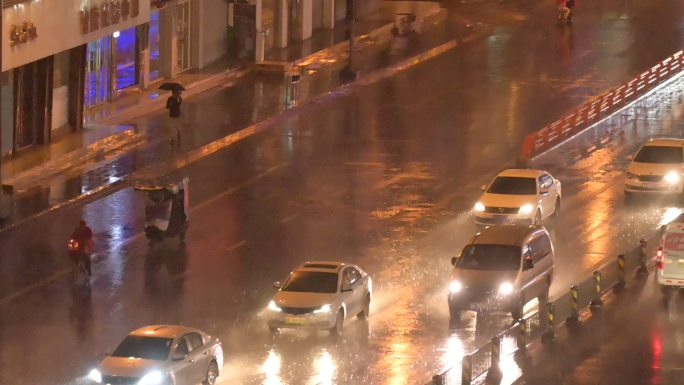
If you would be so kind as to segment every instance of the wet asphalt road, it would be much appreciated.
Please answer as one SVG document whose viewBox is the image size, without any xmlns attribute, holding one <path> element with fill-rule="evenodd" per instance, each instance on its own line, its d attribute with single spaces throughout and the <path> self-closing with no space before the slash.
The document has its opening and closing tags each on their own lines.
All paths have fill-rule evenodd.
<svg viewBox="0 0 684 385">
<path fill-rule="evenodd" d="M 82 375 L 130 330 L 151 323 L 186 323 L 221 337 L 227 357 L 221 382 L 247 384 L 418 384 L 511 321 L 503 315 L 477 321 L 471 317 L 456 328 L 450 328 L 445 300 L 450 258 L 475 231 L 468 211 L 478 196 L 478 187 L 515 159 L 524 134 L 552 120 L 578 103 L 679 49 L 683 38 L 679 29 L 680 6 L 655 8 L 646 1 L 623 3 L 605 1 L 579 10 L 572 31 L 539 20 L 554 10 L 550 4 L 529 17 L 518 8 L 509 10 L 522 19 L 495 29 L 488 38 L 472 42 L 395 77 L 284 116 L 275 130 L 246 139 L 170 175 L 191 177 L 191 228 L 185 248 L 171 240 L 162 248 L 150 250 L 142 236 L 142 199 L 128 188 L 97 201 L 52 215 L 0 236 L 4 256 L 0 262 L 0 384 L 78 384 Z M 662 131 L 681 132 L 679 104 L 654 116 L 643 116 L 632 123 L 633 111 L 612 126 L 634 129 L 623 136 L 612 134 L 577 151 L 560 151 L 538 161 L 564 182 L 563 218 L 551 226 L 557 250 L 555 294 L 657 226 L 668 206 L 643 204 L 625 208 L 621 196 L 621 171 L 627 155 L 648 135 Z M 310 259 L 337 259 L 359 264 L 373 276 L 375 289 L 370 322 L 350 321 L 342 339 L 296 332 L 271 339 L 260 315 L 273 292 L 271 282 L 284 278 L 293 266 Z M 70 290 L 63 245 L 78 216 L 84 217 L 96 232 L 98 256 L 95 260 L 92 295 L 88 298 Z M 207 95 L 206 124 L 224 119 L 216 107 L 223 91 Z"/>
</svg>

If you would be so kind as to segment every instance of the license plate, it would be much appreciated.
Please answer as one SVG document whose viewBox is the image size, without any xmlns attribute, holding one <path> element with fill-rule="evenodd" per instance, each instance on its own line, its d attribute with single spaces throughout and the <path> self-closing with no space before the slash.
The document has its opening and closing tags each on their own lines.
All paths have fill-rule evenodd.
<svg viewBox="0 0 684 385">
<path fill-rule="evenodd" d="M 286 323 L 291 324 L 298 324 L 300 325 L 305 323 L 305 319 L 300 317 L 287 317 L 285 320 Z"/>
<path fill-rule="evenodd" d="M 508 220 L 508 216 L 506 215 L 498 215 L 498 214 L 493 216 L 493 221 L 496 223 L 503 223 L 507 221 Z"/>
</svg>

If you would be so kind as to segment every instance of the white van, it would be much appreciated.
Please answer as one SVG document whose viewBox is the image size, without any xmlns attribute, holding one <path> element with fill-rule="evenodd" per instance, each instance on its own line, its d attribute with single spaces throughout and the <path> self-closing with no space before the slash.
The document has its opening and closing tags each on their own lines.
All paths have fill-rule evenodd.
<svg viewBox="0 0 684 385">
<path fill-rule="evenodd" d="M 656 250 L 656 260 L 657 270 L 656 274 L 657 280 L 664 292 L 671 288 L 675 288 L 684 287 L 684 222 L 678 221 L 667 225 L 661 239 L 660 247 Z"/>
</svg>

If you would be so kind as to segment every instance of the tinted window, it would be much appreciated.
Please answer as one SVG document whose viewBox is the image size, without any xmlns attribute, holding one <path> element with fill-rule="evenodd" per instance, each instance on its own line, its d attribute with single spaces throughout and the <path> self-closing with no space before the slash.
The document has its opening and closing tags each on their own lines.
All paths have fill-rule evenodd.
<svg viewBox="0 0 684 385">
<path fill-rule="evenodd" d="M 317 272 L 307 271 L 297 271 L 290 275 L 290 276 L 283 286 L 282 291 L 299 292 L 328 293 L 333 293 L 337 292 L 337 287 L 338 277 L 336 273 Z"/>
<path fill-rule="evenodd" d="M 173 340 L 168 338 L 134 336 L 128 336 L 123 341 L 111 355 L 115 357 L 131 357 L 143 359 L 158 360 L 167 360 L 171 345 Z"/>
<path fill-rule="evenodd" d="M 482 244 L 478 245 L 469 245 L 465 247 L 458 260 L 456 266 L 461 269 L 478 270 L 516 270 L 520 267 L 521 259 L 520 248 L 515 246 L 499 245 L 489 245 Z"/>
<path fill-rule="evenodd" d="M 184 355 L 188 354 L 190 349 L 188 347 L 187 342 L 185 339 L 181 339 L 177 345 L 175 351 L 176 354 Z"/>
<path fill-rule="evenodd" d="M 543 235 L 530 242 L 530 247 L 532 255 L 534 262 L 538 262 L 539 261 L 551 253 L 552 249 L 551 245 L 550 240 L 546 235 Z"/>
<path fill-rule="evenodd" d="M 682 147 L 660 146 L 643 146 L 635 157 L 633 161 L 644 163 L 652 163 L 675 164 L 684 162 Z"/>
<path fill-rule="evenodd" d="M 488 193 L 519 195 L 535 195 L 537 191 L 537 183 L 535 178 L 513 177 L 506 177 L 498 176 L 492 183 L 487 191 Z"/>
<path fill-rule="evenodd" d="M 202 346 L 203 344 L 202 338 L 200 334 L 196 333 L 191 333 L 187 335 L 187 339 L 190 345 L 193 350 Z"/>
<path fill-rule="evenodd" d="M 361 276 L 360 272 L 354 268 L 351 268 L 351 267 L 347 269 L 348 274 L 349 272 L 349 277 L 352 284 L 353 284 L 361 280 L 362 277 Z"/>
</svg>

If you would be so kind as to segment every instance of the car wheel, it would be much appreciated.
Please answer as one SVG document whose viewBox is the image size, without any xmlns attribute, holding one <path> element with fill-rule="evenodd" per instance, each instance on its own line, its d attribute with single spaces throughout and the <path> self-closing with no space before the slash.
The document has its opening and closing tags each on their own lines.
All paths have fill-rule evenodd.
<svg viewBox="0 0 684 385">
<path fill-rule="evenodd" d="M 343 329 L 344 317 L 344 312 L 341 308 L 337 313 L 335 325 L 330 329 L 330 333 L 333 335 L 341 335 Z"/>
<path fill-rule="evenodd" d="M 561 203 L 560 198 L 557 198 L 555 202 L 554 211 L 554 217 L 557 218 L 560 214 L 561 207 Z"/>
<path fill-rule="evenodd" d="M 357 314 L 357 318 L 360 319 L 368 319 L 370 310 L 370 303 L 371 299 L 370 294 L 369 292 L 366 297 L 366 298 L 363 310 L 359 313 Z"/>
<path fill-rule="evenodd" d="M 212 361 L 209 365 L 206 375 L 205 380 L 201 383 L 204 385 L 213 385 L 215 384 L 219 374 L 218 364 L 214 361 Z"/>
<path fill-rule="evenodd" d="M 533 223 L 533 225 L 541 225 L 542 221 L 542 215 L 540 210 L 537 210 Z"/>
</svg>

